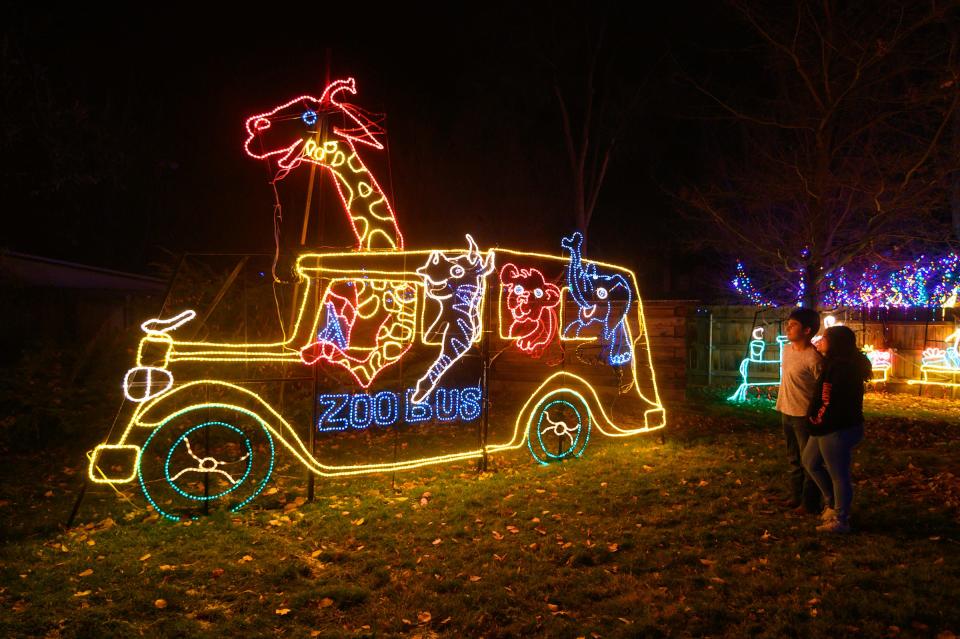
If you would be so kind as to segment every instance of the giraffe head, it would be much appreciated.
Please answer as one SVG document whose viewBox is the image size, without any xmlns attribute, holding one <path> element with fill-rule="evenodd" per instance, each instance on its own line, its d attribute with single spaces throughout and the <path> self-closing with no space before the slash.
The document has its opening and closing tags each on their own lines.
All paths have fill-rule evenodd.
<svg viewBox="0 0 960 639">
<path fill-rule="evenodd" d="M 344 144 L 352 147 L 356 142 L 378 149 L 384 149 L 378 138 L 384 131 L 367 113 L 355 106 L 341 101 L 342 94 L 356 94 L 355 79 L 336 80 L 328 85 L 319 98 L 308 95 L 299 96 L 268 111 L 247 118 L 245 125 L 247 136 L 244 145 L 247 154 L 256 159 L 273 158 L 279 168 L 278 177 L 281 177 L 304 161 L 325 165 L 343 161 L 344 155 L 340 148 Z M 317 140 L 317 133 L 324 119 L 331 122 L 329 139 Z"/>
</svg>

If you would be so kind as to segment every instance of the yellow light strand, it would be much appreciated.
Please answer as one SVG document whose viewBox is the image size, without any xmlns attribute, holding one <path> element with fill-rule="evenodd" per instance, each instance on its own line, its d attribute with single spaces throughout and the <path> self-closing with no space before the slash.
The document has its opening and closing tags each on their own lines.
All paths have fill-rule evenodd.
<svg viewBox="0 0 960 639">
<path fill-rule="evenodd" d="M 139 405 L 116 443 L 101 444 L 92 453 L 88 476 L 97 483 L 127 483 L 135 478 L 140 458 L 140 446 L 127 442 L 135 428 L 153 428 L 175 416 L 199 409 L 233 410 L 257 419 L 307 468 L 321 476 L 345 476 L 412 469 L 424 466 L 480 457 L 484 454 L 517 449 L 525 445 L 538 408 L 549 399 L 565 393 L 575 397 L 587 407 L 591 420 L 602 434 L 611 437 L 623 437 L 660 430 L 666 424 L 666 412 L 660 400 L 644 320 L 642 301 L 638 295 L 635 315 L 637 336 L 633 337 L 632 321 L 625 322 L 628 340 L 635 354 L 630 363 L 633 392 L 650 407 L 644 411 L 644 426 L 636 428 L 623 428 L 615 424 L 605 412 L 595 389 L 586 379 L 568 372 L 553 373 L 530 395 L 517 415 L 510 441 L 448 454 L 392 462 L 334 466 L 321 463 L 309 453 L 303 441 L 288 421 L 256 393 L 239 385 L 216 379 L 201 379 L 179 384 L 148 399 Z M 371 276 L 386 286 L 415 285 L 418 298 L 424 284 L 417 271 L 337 267 L 338 261 L 415 261 L 410 258 L 428 258 L 434 251 L 385 251 L 315 254 L 304 254 L 297 260 L 297 272 L 307 283 L 292 335 L 284 341 L 268 343 L 216 343 L 174 340 L 168 333 L 191 318 L 184 313 L 168 321 L 170 328 L 163 331 L 155 328 L 142 338 L 137 351 L 138 365 L 164 370 L 172 363 L 186 361 L 229 362 L 293 362 L 300 358 L 295 341 L 301 334 L 308 310 L 312 312 L 310 335 L 315 335 L 320 316 L 319 308 L 310 309 L 311 289 L 323 275 L 339 274 L 350 277 L 328 278 L 327 291 L 334 281 L 370 281 Z M 133 456 L 131 473 L 118 477 L 108 477 L 98 466 L 100 454 L 109 450 L 126 451 Z M 254 409 L 227 402 L 176 405 L 183 393 L 197 388 L 225 391 L 233 401 L 252 404 Z M 541 253 L 494 249 L 493 253 L 565 264 L 566 258 Z M 639 358 L 635 355 L 641 350 L 646 351 L 647 388 L 652 389 L 652 397 L 646 396 L 639 378 Z M 632 271 L 608 263 L 596 262 L 600 266 L 626 274 L 636 291 L 636 276 Z M 147 350 L 163 350 L 162 357 L 148 364 Z M 484 284 L 480 305 L 487 303 L 487 288 Z M 463 248 L 441 250 L 445 253 L 463 253 Z M 481 305 L 479 333 L 483 331 Z M 369 351 L 372 347 L 357 347 Z"/>
</svg>

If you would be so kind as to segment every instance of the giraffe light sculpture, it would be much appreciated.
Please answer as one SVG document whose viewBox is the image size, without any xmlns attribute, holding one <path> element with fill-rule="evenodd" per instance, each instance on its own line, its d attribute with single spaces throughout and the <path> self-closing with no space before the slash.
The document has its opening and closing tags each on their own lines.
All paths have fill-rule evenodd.
<svg viewBox="0 0 960 639">
<path fill-rule="evenodd" d="M 290 171 L 305 163 L 311 163 L 327 171 L 331 174 L 357 240 L 357 250 L 403 249 L 403 239 L 393 210 L 382 188 L 364 163 L 357 149 L 358 144 L 378 150 L 385 148 L 379 139 L 384 130 L 369 114 L 356 106 L 343 101 L 343 93 L 356 94 L 356 83 L 352 77 L 329 84 L 319 98 L 303 95 L 288 101 L 268 111 L 249 117 L 246 121 L 247 138 L 244 143 L 245 152 L 254 159 L 275 159 L 278 169 L 273 180 L 283 180 Z M 332 125 L 326 132 L 318 125 L 339 118 L 345 126 Z"/>
</svg>

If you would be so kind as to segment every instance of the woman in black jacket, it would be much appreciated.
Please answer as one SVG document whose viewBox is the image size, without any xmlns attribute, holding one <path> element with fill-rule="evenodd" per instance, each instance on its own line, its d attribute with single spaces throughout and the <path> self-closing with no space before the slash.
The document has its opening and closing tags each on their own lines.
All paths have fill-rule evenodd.
<svg viewBox="0 0 960 639">
<path fill-rule="evenodd" d="M 850 531 L 849 519 L 853 493 L 851 474 L 852 449 L 862 440 L 864 432 L 863 403 L 864 383 L 871 377 L 871 363 L 858 348 L 854 332 L 846 326 L 834 326 L 825 331 L 823 341 L 825 359 L 817 391 L 810 408 L 810 436 L 802 455 L 804 466 L 821 491 L 826 506 L 822 514 L 823 523 L 817 527 L 818 532 L 845 533 Z"/>
</svg>

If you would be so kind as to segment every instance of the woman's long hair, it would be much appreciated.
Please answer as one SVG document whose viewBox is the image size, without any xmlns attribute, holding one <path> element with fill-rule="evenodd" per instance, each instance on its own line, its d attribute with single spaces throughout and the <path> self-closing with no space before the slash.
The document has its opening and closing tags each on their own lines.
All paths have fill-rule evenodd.
<svg viewBox="0 0 960 639">
<path fill-rule="evenodd" d="M 863 354 L 857 346 L 855 333 L 849 327 L 841 325 L 829 327 L 823 334 L 828 346 L 826 357 L 828 362 L 842 360 L 854 363 L 864 382 L 872 377 L 872 365 L 868 358 Z"/>
</svg>

